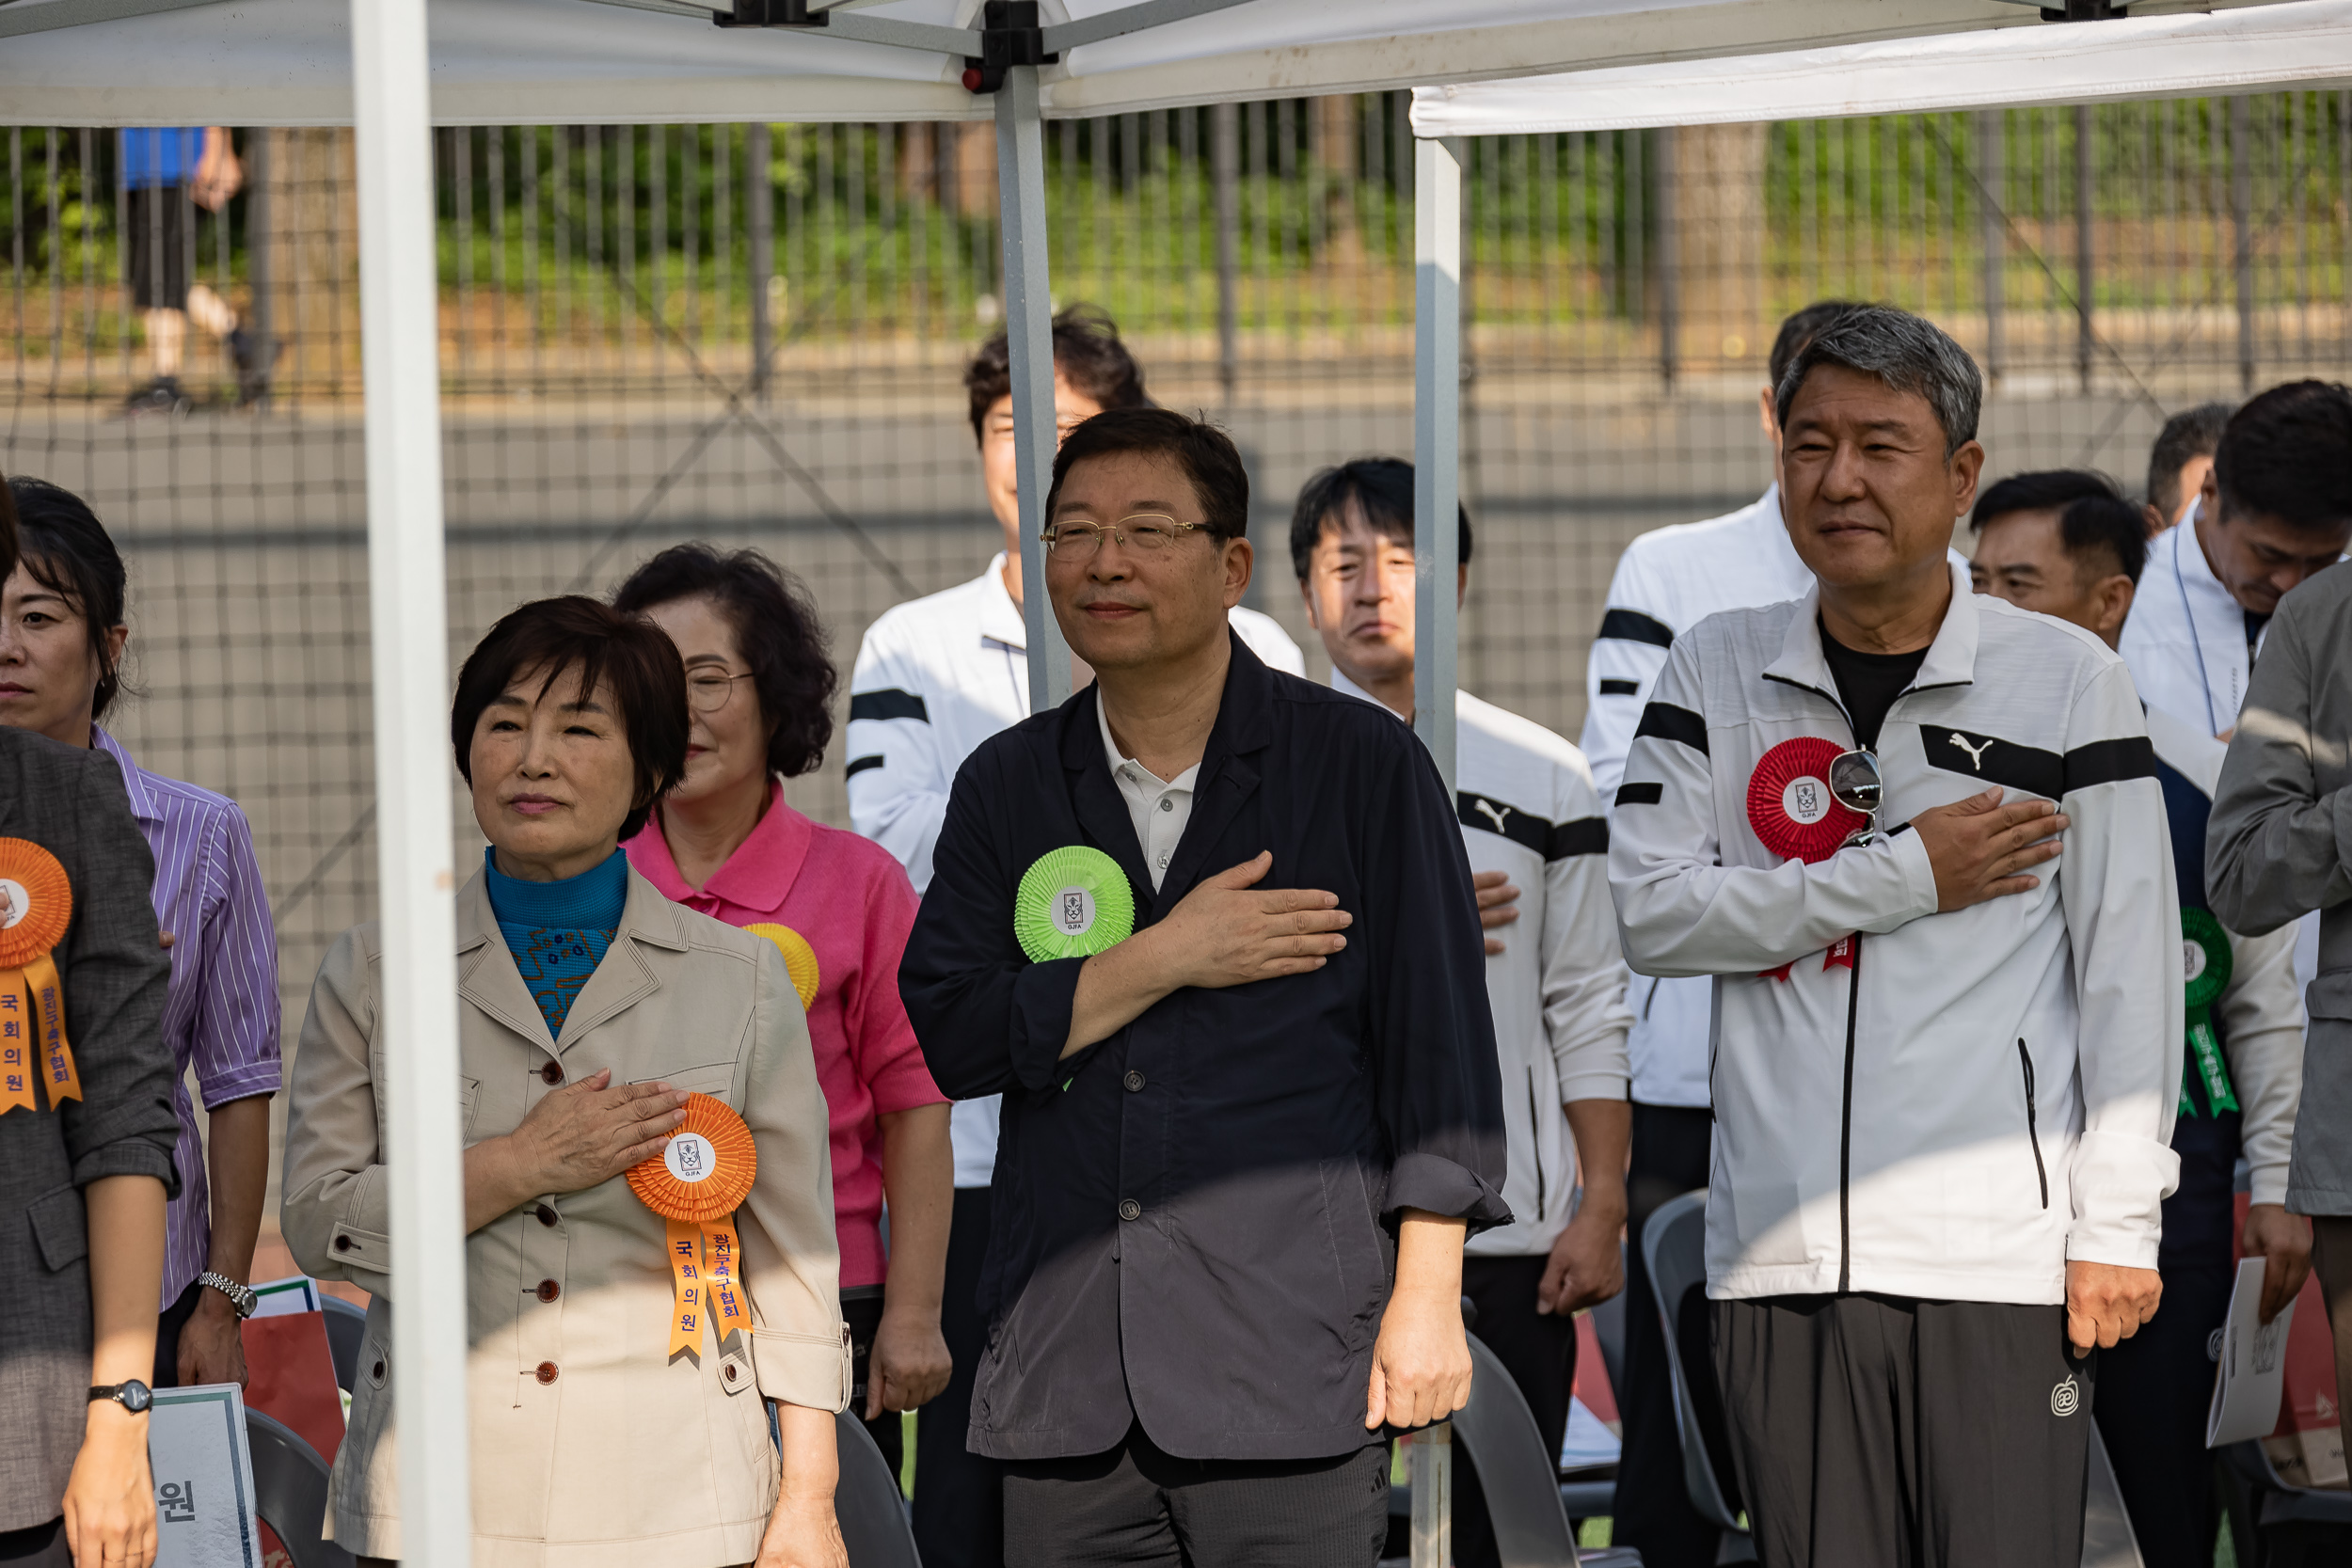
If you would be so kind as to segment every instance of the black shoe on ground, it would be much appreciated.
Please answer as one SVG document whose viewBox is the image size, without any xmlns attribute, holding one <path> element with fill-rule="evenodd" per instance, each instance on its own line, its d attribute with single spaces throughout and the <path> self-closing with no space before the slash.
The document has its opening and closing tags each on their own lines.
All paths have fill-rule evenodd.
<svg viewBox="0 0 2352 1568">
<path fill-rule="evenodd" d="M 125 400 L 123 409 L 126 414 L 168 414 L 183 412 L 190 406 L 190 398 L 174 376 L 159 376 Z"/>
</svg>

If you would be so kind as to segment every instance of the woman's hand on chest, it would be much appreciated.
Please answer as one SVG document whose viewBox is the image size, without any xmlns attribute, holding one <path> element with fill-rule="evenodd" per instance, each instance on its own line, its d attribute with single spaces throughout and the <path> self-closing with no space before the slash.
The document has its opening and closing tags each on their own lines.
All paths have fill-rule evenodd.
<svg viewBox="0 0 2352 1568">
<path fill-rule="evenodd" d="M 605 1069 L 543 1097 L 524 1117 L 517 1128 L 503 1139 L 505 1161 L 521 1197 L 575 1192 L 596 1186 L 663 1150 L 671 1133 L 683 1120 L 687 1094 L 663 1082 L 613 1085 L 612 1069 Z"/>
</svg>

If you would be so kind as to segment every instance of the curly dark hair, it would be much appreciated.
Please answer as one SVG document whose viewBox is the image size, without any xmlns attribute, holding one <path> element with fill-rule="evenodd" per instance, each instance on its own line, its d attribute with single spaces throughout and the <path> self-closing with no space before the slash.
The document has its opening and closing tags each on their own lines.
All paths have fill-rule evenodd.
<svg viewBox="0 0 2352 1568">
<path fill-rule="evenodd" d="M 1075 388 L 1107 410 L 1151 406 L 1140 367 L 1123 342 L 1113 319 L 1099 307 L 1076 302 L 1055 315 L 1051 325 L 1055 370 Z M 988 409 L 1011 391 L 1009 340 L 1001 330 L 985 342 L 967 365 L 964 380 L 969 404 L 969 417 L 976 441 L 982 439 Z"/>
<path fill-rule="evenodd" d="M 642 830 L 655 806 L 683 777 L 690 727 L 683 666 L 674 644 L 658 627 L 582 595 L 564 595 L 523 604 L 494 624 L 460 669 L 452 708 L 451 736 L 458 770 L 470 785 L 470 746 L 481 713 L 519 676 L 540 672 L 543 690 L 569 668 L 579 668 L 583 694 L 602 686 L 618 705 L 635 769 L 632 807 L 618 834 L 625 841 Z"/>
<path fill-rule="evenodd" d="M 787 778 L 807 774 L 820 765 L 834 728 L 833 704 L 840 680 L 829 654 L 829 639 L 807 586 L 758 550 L 746 548 L 726 553 L 705 542 L 691 542 L 666 548 L 638 566 L 612 595 L 614 610 L 632 615 L 682 599 L 707 596 L 728 619 L 759 700 L 762 721 L 769 728 L 768 768 Z"/>
</svg>

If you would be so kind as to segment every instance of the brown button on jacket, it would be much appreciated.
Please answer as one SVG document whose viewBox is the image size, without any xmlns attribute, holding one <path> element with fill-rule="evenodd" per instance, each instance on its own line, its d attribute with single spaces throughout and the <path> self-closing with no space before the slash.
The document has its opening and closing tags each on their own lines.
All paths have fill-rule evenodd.
<svg viewBox="0 0 2352 1568">
<path fill-rule="evenodd" d="M 839 1307 L 825 1107 L 798 997 L 776 946 L 668 901 L 633 870 L 619 930 L 554 1041 L 499 931 L 480 873 L 457 895 L 463 1137 L 468 1145 L 511 1132 L 550 1087 L 542 1069 L 559 1063 L 564 1084 L 611 1067 L 615 1083 L 660 1080 L 722 1100 L 745 1117 L 757 1142 L 758 1180 L 738 1216 L 744 1282 L 756 1326 L 748 1345 L 723 1354 L 706 1329 L 701 1362 L 666 1360 L 672 1297 L 662 1223 L 618 1177 L 580 1193 L 540 1195 L 467 1239 L 473 1556 L 477 1568 L 713 1568 L 754 1559 L 779 1481 L 761 1397 L 836 1412 L 848 1402 L 849 1357 Z M 378 1037 L 379 933 L 372 924 L 344 934 L 318 974 L 293 1071 L 284 1173 L 283 1230 L 297 1261 L 318 1277 L 351 1281 L 374 1293 L 347 1435 L 335 1467 L 329 1514 L 333 1539 L 360 1557 L 398 1558 L 382 1045 Z"/>
</svg>

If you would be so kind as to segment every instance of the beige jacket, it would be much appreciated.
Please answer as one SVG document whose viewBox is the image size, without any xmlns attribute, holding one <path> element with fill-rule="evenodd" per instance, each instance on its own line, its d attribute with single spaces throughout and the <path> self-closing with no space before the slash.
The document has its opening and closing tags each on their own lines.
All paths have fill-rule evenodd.
<svg viewBox="0 0 2352 1568">
<path fill-rule="evenodd" d="M 457 895 L 462 1135 L 468 1145 L 510 1132 L 554 1086 L 611 1067 L 616 1083 L 660 1079 L 721 1099 L 745 1117 L 757 1142 L 757 1182 L 739 1215 L 743 1276 L 755 1325 L 748 1347 L 722 1355 L 707 1335 L 701 1363 L 665 1361 L 672 1297 L 662 1223 L 618 1177 L 582 1192 L 545 1195 L 475 1231 L 467 1241 L 472 1498 L 477 1568 L 707 1568 L 753 1560 L 777 1491 L 778 1468 L 761 1397 L 836 1412 L 848 1402 L 850 1356 L 839 1307 L 826 1115 L 803 1011 L 776 946 L 668 901 L 633 870 L 619 931 L 553 1041 L 498 928 L 480 873 Z M 338 940 L 318 974 L 292 1074 L 281 1225 L 294 1258 L 316 1277 L 351 1281 L 373 1293 L 345 1440 L 333 1470 L 330 1536 L 359 1557 L 399 1558 L 382 1054 L 378 1033 L 379 932 L 367 924 Z"/>
</svg>

